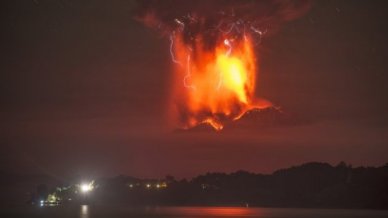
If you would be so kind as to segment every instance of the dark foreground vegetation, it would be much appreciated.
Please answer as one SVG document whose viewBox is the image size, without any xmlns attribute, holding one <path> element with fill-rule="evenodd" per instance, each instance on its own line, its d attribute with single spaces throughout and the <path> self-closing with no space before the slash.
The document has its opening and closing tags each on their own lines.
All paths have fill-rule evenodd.
<svg viewBox="0 0 388 218">
<path fill-rule="evenodd" d="M 190 180 L 176 180 L 171 175 L 163 179 L 140 179 L 122 175 L 112 178 L 101 178 L 93 181 L 93 190 L 87 193 L 82 193 L 80 184 L 65 184 L 58 181 L 58 184 L 35 184 L 35 188 L 24 195 L 24 202 L 36 203 L 53 197 L 62 204 L 86 202 L 92 204 L 115 204 L 119 203 L 135 205 L 179 205 L 246 206 L 291 207 L 355 208 L 388 209 L 388 164 L 381 167 L 361 167 L 353 168 L 342 162 L 336 166 L 332 166 L 326 163 L 308 163 L 298 166 L 279 170 L 269 175 L 251 173 L 243 171 L 238 171 L 230 174 L 220 173 L 209 173 L 198 176 Z M 14 180 L 14 185 L 21 182 Z"/>
</svg>

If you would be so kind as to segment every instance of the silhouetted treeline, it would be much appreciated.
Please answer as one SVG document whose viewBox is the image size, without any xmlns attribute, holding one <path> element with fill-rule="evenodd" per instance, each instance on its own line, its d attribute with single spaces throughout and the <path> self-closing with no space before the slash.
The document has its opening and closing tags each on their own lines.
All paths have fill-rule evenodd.
<svg viewBox="0 0 388 218">
<path fill-rule="evenodd" d="M 326 163 L 317 163 L 313 162 L 286 169 L 282 169 L 268 175 L 251 173 L 244 171 L 238 171 L 230 174 L 222 173 L 209 173 L 195 177 L 190 180 L 178 180 L 171 176 L 161 179 L 141 179 L 123 175 L 111 178 L 101 178 L 94 181 L 95 186 L 94 190 L 87 194 L 82 194 L 79 189 L 80 185 L 75 181 L 56 186 L 51 183 L 44 184 L 41 179 L 37 180 L 34 176 L 30 182 L 28 177 L 14 177 L 12 184 L 16 185 L 13 189 L 6 188 L 4 180 L 2 180 L 3 194 L 11 190 L 15 190 L 30 195 L 30 202 L 45 200 L 49 194 L 62 200 L 62 203 L 80 203 L 86 200 L 90 203 L 144 205 L 156 205 L 160 206 L 167 205 L 181 206 L 185 205 L 234 206 L 298 207 L 350 208 L 388 209 L 388 164 L 380 167 L 360 167 L 354 168 L 342 162 L 336 166 L 332 166 Z M 15 178 L 21 178 L 29 184 L 39 181 L 35 185 L 35 189 L 26 191 L 21 190 L 21 183 Z M 27 202 L 28 198 L 23 198 L 21 202 Z"/>
<path fill-rule="evenodd" d="M 155 188 L 154 185 L 161 180 L 144 180 L 123 176 L 98 181 L 99 187 L 94 194 L 95 201 L 104 202 L 125 202 L 133 204 L 150 205 L 240 205 L 278 207 L 314 207 L 337 208 L 365 208 L 388 209 L 388 164 L 381 167 L 363 167 L 353 168 L 342 162 L 336 166 L 332 166 L 326 163 L 307 163 L 300 166 L 279 170 L 270 175 L 257 174 L 241 171 L 229 174 L 221 173 L 210 173 L 198 176 L 189 181 L 185 180 L 178 181 L 170 177 L 163 180 L 167 184 L 167 188 Z M 146 188 L 145 184 L 151 184 L 150 188 Z"/>
</svg>

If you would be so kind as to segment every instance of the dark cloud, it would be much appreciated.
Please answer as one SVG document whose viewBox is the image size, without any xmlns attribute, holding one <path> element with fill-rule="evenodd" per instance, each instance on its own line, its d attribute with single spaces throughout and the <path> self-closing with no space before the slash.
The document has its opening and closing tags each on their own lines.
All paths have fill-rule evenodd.
<svg viewBox="0 0 388 218">
<path fill-rule="evenodd" d="M 283 23 L 297 18 L 303 15 L 310 9 L 311 1 L 307 0 L 289 0 L 285 1 L 271 0 L 260 1 L 242 0 L 218 0 L 208 1 L 204 0 L 183 2 L 178 0 L 149 0 L 145 1 L 138 1 L 138 6 L 135 10 L 137 19 L 143 22 L 147 25 L 160 31 L 165 34 L 169 34 L 174 31 L 182 31 L 186 42 L 190 44 L 198 36 L 204 37 L 207 44 L 211 46 L 218 40 L 221 35 L 227 33 L 236 37 L 240 37 L 247 32 L 257 33 L 258 32 L 269 33 L 274 31 Z"/>
</svg>

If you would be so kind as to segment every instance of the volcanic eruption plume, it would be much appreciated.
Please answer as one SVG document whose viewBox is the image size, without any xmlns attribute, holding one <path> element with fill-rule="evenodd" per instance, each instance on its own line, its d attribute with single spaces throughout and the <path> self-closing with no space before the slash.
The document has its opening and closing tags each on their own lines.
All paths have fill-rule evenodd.
<svg viewBox="0 0 388 218">
<path fill-rule="evenodd" d="M 255 86 L 259 68 L 257 55 L 262 39 L 276 30 L 283 22 L 297 18 L 308 10 L 310 5 L 308 1 L 292 1 L 280 0 L 276 1 L 228 0 L 199 0 L 195 1 L 163 0 L 159 1 L 152 0 L 148 1 L 139 1 L 139 9 L 137 19 L 149 26 L 158 30 L 170 40 L 170 54 L 174 67 L 173 108 L 174 119 L 181 128 L 189 128 L 205 123 L 210 125 L 217 130 L 221 130 L 226 122 L 236 120 L 249 110 L 266 108 L 273 106 L 270 102 L 255 96 Z"/>
</svg>

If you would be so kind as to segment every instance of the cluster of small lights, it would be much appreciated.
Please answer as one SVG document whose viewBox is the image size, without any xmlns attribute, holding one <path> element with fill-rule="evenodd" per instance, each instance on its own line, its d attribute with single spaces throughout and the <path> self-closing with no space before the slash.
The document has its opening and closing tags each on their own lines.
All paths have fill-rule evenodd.
<svg viewBox="0 0 388 218">
<path fill-rule="evenodd" d="M 154 187 L 155 188 L 160 189 L 168 187 L 166 186 L 168 185 L 164 182 L 162 183 L 158 183 L 154 184 L 148 183 L 144 184 L 144 187 L 148 189 L 150 189 Z M 140 184 L 135 184 L 137 185 L 132 184 L 128 184 L 128 187 L 132 189 L 133 188 L 136 186 L 140 186 Z"/>
<path fill-rule="evenodd" d="M 46 199 L 47 200 L 40 200 L 39 202 L 41 207 L 42 206 L 54 206 L 59 205 L 61 199 L 54 193 L 53 194 L 49 194 Z"/>
</svg>

